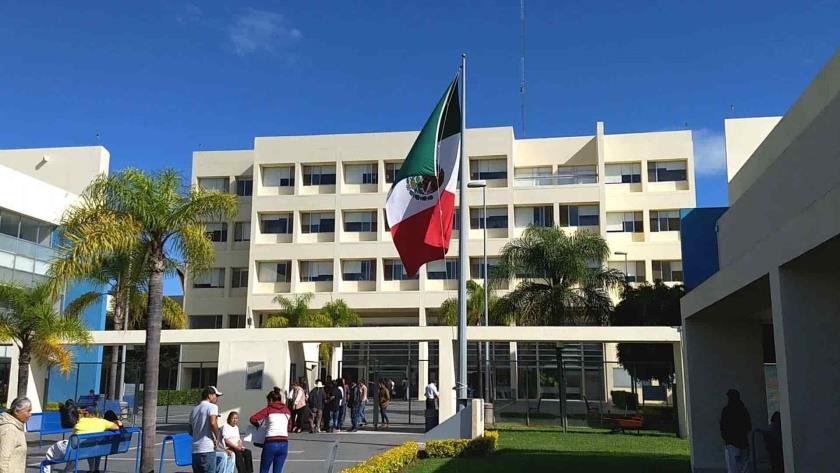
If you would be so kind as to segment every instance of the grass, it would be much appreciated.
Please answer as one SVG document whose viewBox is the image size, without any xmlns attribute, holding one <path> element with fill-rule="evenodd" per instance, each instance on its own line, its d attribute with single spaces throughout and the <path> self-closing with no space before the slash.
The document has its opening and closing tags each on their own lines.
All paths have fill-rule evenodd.
<svg viewBox="0 0 840 473">
<path fill-rule="evenodd" d="M 485 458 L 441 459 L 429 459 L 421 460 L 408 469 L 406 473 L 467 473 L 492 471 L 533 473 L 553 471 L 590 472 L 614 471 L 624 473 L 685 473 L 690 471 L 689 453 L 687 441 L 659 433 L 625 434 L 611 434 L 602 430 L 589 430 L 564 433 L 554 427 L 506 427 L 501 429 L 499 450 L 494 454 Z"/>
</svg>

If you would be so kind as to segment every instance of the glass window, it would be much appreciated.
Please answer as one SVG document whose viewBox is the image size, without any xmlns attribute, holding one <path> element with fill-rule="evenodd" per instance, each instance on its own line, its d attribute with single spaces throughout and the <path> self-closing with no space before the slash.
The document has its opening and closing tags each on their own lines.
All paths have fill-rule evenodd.
<svg viewBox="0 0 840 473">
<path fill-rule="evenodd" d="M 264 234 L 292 234 L 292 214 L 271 214 L 269 215 L 260 215 L 260 221 L 261 227 L 260 231 Z"/>
<path fill-rule="evenodd" d="M 652 232 L 679 231 L 680 229 L 680 218 L 679 211 L 675 210 L 650 210 L 650 224 Z"/>
<path fill-rule="evenodd" d="M 384 280 L 387 281 L 414 280 L 419 278 L 419 272 L 412 277 L 409 278 L 400 260 L 396 259 L 386 259 L 383 264 L 384 268 Z"/>
<path fill-rule="evenodd" d="M 253 179 L 249 177 L 237 177 L 236 180 L 236 195 L 242 197 L 252 196 L 253 190 Z"/>
<path fill-rule="evenodd" d="M 231 268 L 231 288 L 248 288 L 248 268 Z"/>
<path fill-rule="evenodd" d="M 300 278 L 301 282 L 314 282 L 333 281 L 333 262 L 328 260 L 326 261 L 300 261 Z"/>
<path fill-rule="evenodd" d="M 642 212 L 609 212 L 607 215 L 607 232 L 614 232 L 612 233 L 623 232 L 632 233 L 644 231 L 642 221 L 643 219 Z"/>
<path fill-rule="evenodd" d="M 587 165 L 585 166 L 559 166 L 557 171 L 556 182 L 559 185 L 582 184 L 598 183 L 597 167 L 593 165 Z"/>
<path fill-rule="evenodd" d="M 459 231 L 460 229 L 461 222 L 460 209 L 456 208 L 454 211 L 452 227 L 454 231 Z"/>
<path fill-rule="evenodd" d="M 308 165 L 303 167 L 303 183 L 305 186 L 324 185 L 335 185 L 336 181 L 335 170 L 335 165 Z"/>
<path fill-rule="evenodd" d="M 376 281 L 376 260 L 347 260 L 343 262 L 342 279 L 346 281 Z"/>
<path fill-rule="evenodd" d="M 503 179 L 507 179 L 507 169 L 506 158 L 497 159 L 471 159 L 470 162 L 471 180 L 480 180 Z"/>
<path fill-rule="evenodd" d="M 212 191 L 223 192 L 225 193 L 229 191 L 229 179 L 226 177 L 214 177 L 212 178 L 198 178 L 197 181 L 199 187 L 205 190 Z"/>
<path fill-rule="evenodd" d="M 397 176 L 401 167 L 402 162 L 393 162 L 387 163 L 386 161 L 385 166 L 385 183 L 393 183 Z"/>
<path fill-rule="evenodd" d="M 282 262 L 262 262 L 258 263 L 258 278 L 259 282 L 275 282 L 286 283 L 290 282 L 291 274 L 291 264 L 287 261 Z"/>
<path fill-rule="evenodd" d="M 448 259 L 444 260 L 440 260 L 431 262 L 427 264 L 427 276 L 429 280 L 457 280 L 459 272 L 458 263 L 457 259 Z"/>
<path fill-rule="evenodd" d="M 654 281 L 671 282 L 682 282 L 683 278 L 682 261 L 653 261 L 652 263 L 653 277 Z"/>
<path fill-rule="evenodd" d="M 666 182 L 683 181 L 687 180 L 687 165 L 686 161 L 650 161 L 648 164 L 648 180 L 651 182 Z"/>
<path fill-rule="evenodd" d="M 263 186 L 268 187 L 290 187 L 294 186 L 294 171 L 292 166 L 274 166 L 270 167 L 262 167 L 262 178 Z"/>
<path fill-rule="evenodd" d="M 473 279 L 484 279 L 484 264 L 483 257 L 475 257 L 470 259 L 470 277 Z M 499 257 L 488 257 L 487 261 L 488 271 L 492 274 L 494 270 L 499 264 Z"/>
<path fill-rule="evenodd" d="M 344 231 L 349 232 L 377 232 L 377 216 L 375 211 L 363 211 L 361 212 L 344 212 Z"/>
<path fill-rule="evenodd" d="M 14 254 L 3 251 L 0 251 L 0 267 L 10 268 L 14 268 L 15 256 Z"/>
<path fill-rule="evenodd" d="M 625 274 L 626 281 L 629 283 L 644 282 L 646 279 L 645 261 L 628 261 L 625 268 L 625 261 L 608 261 L 608 268 L 613 269 Z"/>
<path fill-rule="evenodd" d="M 0 233 L 2 233 L 17 238 L 19 234 L 20 221 L 21 217 L 19 214 L 5 210 L 0 210 Z"/>
<path fill-rule="evenodd" d="M 235 241 L 239 242 L 242 241 L 250 241 L 250 222 L 236 222 L 234 226 L 235 234 Z"/>
<path fill-rule="evenodd" d="M 246 316 L 243 314 L 230 314 L 228 317 L 229 321 L 228 328 L 246 328 Z"/>
<path fill-rule="evenodd" d="M 562 227 L 568 227 L 599 226 L 599 207 L 596 205 L 584 205 L 582 206 L 560 206 L 560 216 L 558 224 Z"/>
<path fill-rule="evenodd" d="M 301 229 L 302 233 L 333 233 L 335 230 L 335 218 L 333 213 L 305 213 L 301 215 Z"/>
<path fill-rule="evenodd" d="M 227 242 L 227 235 L 228 227 L 227 223 L 208 223 L 205 225 L 206 229 L 206 233 L 207 238 L 213 242 Z"/>
<path fill-rule="evenodd" d="M 36 243 L 38 242 L 38 232 L 39 222 L 33 219 L 25 217 L 21 217 L 20 230 L 19 238 L 25 240 Z"/>
<path fill-rule="evenodd" d="M 518 207 L 514 209 L 515 219 L 515 226 L 518 228 L 525 228 L 532 225 L 540 227 L 551 227 L 554 225 L 553 220 L 553 208 L 550 206 L 526 207 Z"/>
<path fill-rule="evenodd" d="M 190 329 L 214 329 L 223 328 L 222 321 L 222 315 L 193 315 L 188 317 L 188 325 Z"/>
<path fill-rule="evenodd" d="M 487 229 L 500 228 L 508 228 L 507 207 L 487 207 Z M 470 225 L 471 229 L 484 229 L 484 219 L 483 208 L 470 208 Z"/>
<path fill-rule="evenodd" d="M 641 163 L 620 163 L 618 164 L 605 164 L 605 183 L 610 184 L 614 184 L 641 183 Z"/>
<path fill-rule="evenodd" d="M 193 284 L 193 288 L 224 288 L 225 271 L 224 268 L 212 268 L 201 274 L 194 279 Z"/>
<path fill-rule="evenodd" d="M 263 378 L 265 363 L 263 362 L 246 362 L 246 383 L 245 390 L 263 390 Z"/>
<path fill-rule="evenodd" d="M 632 383 L 630 374 L 625 368 L 612 368 L 613 380 L 613 387 L 618 388 L 632 388 Z"/>
<path fill-rule="evenodd" d="M 378 180 L 377 163 L 364 163 L 360 164 L 345 164 L 345 183 L 350 184 L 355 184 L 359 185 L 364 184 L 377 184 Z"/>
<path fill-rule="evenodd" d="M 44 246 L 52 246 L 53 240 L 53 235 L 55 231 L 55 226 L 49 224 L 41 223 L 38 230 L 38 243 Z"/>
</svg>

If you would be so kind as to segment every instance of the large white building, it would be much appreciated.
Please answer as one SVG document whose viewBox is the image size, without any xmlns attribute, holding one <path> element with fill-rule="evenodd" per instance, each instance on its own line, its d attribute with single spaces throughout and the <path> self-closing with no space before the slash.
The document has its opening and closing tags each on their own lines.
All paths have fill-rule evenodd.
<svg viewBox="0 0 840 473">
<path fill-rule="evenodd" d="M 337 135 L 257 137 L 252 150 L 195 152 L 193 158 L 193 184 L 239 195 L 239 211 L 234 221 L 209 223 L 208 234 L 216 243 L 216 267 L 199 278 L 186 280 L 185 306 L 192 328 L 258 328 L 267 315 L 278 310 L 275 296 L 313 293 L 312 309 L 340 298 L 361 315 L 366 326 L 434 326 L 441 302 L 456 295 L 458 243 L 454 242 L 446 259 L 426 265 L 415 279 L 406 278 L 384 219 L 385 196 L 417 132 L 397 132 Z M 682 281 L 678 209 L 695 207 L 693 151 L 691 131 L 656 132 L 607 135 L 601 122 L 590 136 L 516 140 L 511 127 L 471 129 L 465 134 L 470 178 L 487 180 L 487 222 L 489 265 L 507 242 L 520 235 L 530 224 L 600 231 L 616 254 L 608 264 L 627 273 L 631 281 Z M 482 190 L 472 188 L 469 192 L 471 279 L 482 282 Z M 188 347 L 182 352 L 182 361 L 216 360 L 215 347 Z M 191 366 L 181 373 L 182 380 L 208 379 Z M 419 357 L 430 356 L 421 343 Z M 453 239 L 464 234 L 456 226 Z M 610 349 L 603 357 L 615 359 Z"/>
</svg>

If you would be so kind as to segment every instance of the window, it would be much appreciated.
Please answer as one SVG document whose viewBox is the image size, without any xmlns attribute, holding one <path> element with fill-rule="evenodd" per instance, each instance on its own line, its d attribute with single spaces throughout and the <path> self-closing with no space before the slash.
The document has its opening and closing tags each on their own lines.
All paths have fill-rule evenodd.
<svg viewBox="0 0 840 473">
<path fill-rule="evenodd" d="M 592 165 L 587 166 L 560 166 L 557 171 L 556 182 L 559 185 L 582 184 L 598 183 L 598 176 L 596 166 Z"/>
<path fill-rule="evenodd" d="M 506 159 L 502 158 L 503 159 L 476 159 L 470 160 L 470 180 L 476 180 L 507 179 L 507 168 Z"/>
<path fill-rule="evenodd" d="M 246 383 L 245 390 L 259 390 L 263 389 L 263 378 L 265 363 L 263 362 L 246 362 Z"/>
<path fill-rule="evenodd" d="M 448 259 L 444 260 L 440 260 L 431 262 L 427 264 L 427 276 L 429 280 L 457 280 L 459 272 L 458 261 L 457 259 Z"/>
<path fill-rule="evenodd" d="M 683 275 L 682 262 L 677 260 L 678 261 L 653 261 L 652 263 L 653 277 L 654 281 L 671 282 L 683 282 Z"/>
<path fill-rule="evenodd" d="M 3 209 L 0 213 L 0 232 L 13 237 L 18 238 L 19 236 L 19 231 L 21 216 L 18 214 Z"/>
<path fill-rule="evenodd" d="M 250 241 L 250 222 L 236 222 L 234 225 L 234 240 L 238 242 L 245 241 Z"/>
<path fill-rule="evenodd" d="M 206 229 L 206 234 L 207 238 L 213 242 L 227 242 L 227 223 L 208 223 L 205 225 Z"/>
<path fill-rule="evenodd" d="M 378 180 L 377 163 L 364 163 L 362 164 L 345 164 L 345 183 L 350 184 L 377 184 Z"/>
<path fill-rule="evenodd" d="M 377 232 L 377 216 L 375 211 L 363 211 L 361 212 L 345 212 L 344 217 L 344 232 Z"/>
<path fill-rule="evenodd" d="M 44 246 L 52 246 L 53 240 L 53 234 L 56 227 L 51 224 L 27 217 L 5 209 L 0 209 L 0 233 L 32 242 Z"/>
<path fill-rule="evenodd" d="M 595 226 L 599 226 L 599 207 L 596 205 L 567 206 L 561 205 L 559 209 L 559 218 L 560 216 L 559 226 L 564 227 L 574 227 Z"/>
<path fill-rule="evenodd" d="M 642 212 L 607 212 L 607 232 L 617 233 L 624 232 L 632 233 L 644 231 L 642 221 L 643 219 Z"/>
<path fill-rule="evenodd" d="M 453 230 L 456 231 L 460 231 L 461 221 L 460 209 L 456 208 L 454 211 L 452 226 Z"/>
<path fill-rule="evenodd" d="M 489 207 L 487 210 L 487 229 L 502 228 L 506 229 L 508 227 L 507 208 L 505 207 Z M 484 229 L 484 219 L 483 208 L 470 208 L 470 225 L 471 229 Z"/>
<path fill-rule="evenodd" d="M 263 186 L 268 187 L 290 187 L 294 186 L 294 170 L 292 166 L 277 166 L 273 167 L 262 167 L 262 178 Z"/>
<path fill-rule="evenodd" d="M 222 315 L 194 315 L 188 317 L 188 325 L 190 329 L 214 329 L 223 328 L 222 323 Z"/>
<path fill-rule="evenodd" d="M 418 273 L 411 277 L 407 275 L 401 261 L 397 259 L 386 259 L 384 262 L 384 280 L 387 281 L 413 280 L 418 279 Z"/>
<path fill-rule="evenodd" d="M 333 262 L 329 260 L 325 261 L 300 261 L 300 278 L 301 282 L 310 282 L 333 281 Z"/>
<path fill-rule="evenodd" d="M 630 374 L 626 369 L 622 368 L 612 368 L 613 378 L 613 388 L 632 388 L 632 382 Z"/>
<path fill-rule="evenodd" d="M 675 210 L 650 210 L 650 222 L 651 232 L 680 231 L 680 218 L 679 211 Z"/>
<path fill-rule="evenodd" d="M 229 192 L 229 179 L 226 177 L 217 177 L 213 178 L 198 178 L 197 182 L 199 187 L 205 190 L 221 192 L 225 193 Z"/>
<path fill-rule="evenodd" d="M 193 288 L 224 288 L 225 268 L 212 268 L 196 277 L 193 282 Z"/>
<path fill-rule="evenodd" d="M 401 167 L 402 162 L 398 162 L 394 163 L 385 163 L 385 183 L 393 183 L 396 179 Z"/>
<path fill-rule="evenodd" d="M 629 283 L 643 282 L 646 280 L 645 261 L 628 261 L 625 268 L 625 261 L 608 261 L 608 267 L 618 271 L 625 275 L 626 281 Z"/>
<path fill-rule="evenodd" d="M 687 165 L 686 161 L 652 161 L 648 163 L 648 180 L 651 182 L 664 182 L 683 181 L 687 180 Z"/>
<path fill-rule="evenodd" d="M 303 167 L 303 183 L 305 186 L 326 185 L 335 185 L 336 181 L 335 170 L 335 165 L 308 165 Z"/>
<path fill-rule="evenodd" d="M 228 326 L 230 328 L 246 328 L 246 315 L 242 314 L 231 314 L 227 316 L 229 321 Z"/>
<path fill-rule="evenodd" d="M 218 371 L 217 367 L 202 368 L 185 368 L 189 376 L 189 385 L 190 389 L 202 388 L 209 385 L 217 385 L 217 379 Z"/>
<path fill-rule="evenodd" d="M 269 214 L 260 216 L 260 231 L 264 234 L 292 234 L 292 214 Z"/>
<path fill-rule="evenodd" d="M 237 177 L 236 180 L 236 195 L 241 197 L 245 197 L 252 196 L 253 190 L 253 179 L 249 177 Z"/>
<path fill-rule="evenodd" d="M 342 279 L 346 281 L 376 281 L 376 260 L 347 260 L 343 262 Z"/>
<path fill-rule="evenodd" d="M 485 274 L 484 271 L 484 262 L 483 257 L 475 257 L 471 259 L 470 264 L 470 268 L 471 278 L 476 279 L 483 279 Z M 488 271 L 492 274 L 494 270 L 499 264 L 499 257 L 488 257 L 487 261 Z"/>
<path fill-rule="evenodd" d="M 538 185 L 544 185 L 553 184 L 552 166 L 539 166 L 537 167 L 533 167 L 515 168 L 514 173 L 515 180 L 520 183 L 531 186 Z"/>
<path fill-rule="evenodd" d="M 301 213 L 301 231 L 306 234 L 313 233 L 333 233 L 335 229 L 335 218 L 333 213 Z"/>
<path fill-rule="evenodd" d="M 291 279 L 291 264 L 287 261 L 282 262 L 264 262 L 258 263 L 258 278 L 259 282 L 268 283 L 289 283 Z"/>
<path fill-rule="evenodd" d="M 248 268 L 231 268 L 231 288 L 248 288 Z"/>
<path fill-rule="evenodd" d="M 606 164 L 605 169 L 605 184 L 636 183 L 641 183 L 641 163 L 621 163 L 619 164 Z"/>
<path fill-rule="evenodd" d="M 540 227 L 551 227 L 554 225 L 553 220 L 553 207 L 549 205 L 550 206 L 526 207 L 519 207 L 514 209 L 515 217 L 515 226 L 518 228 L 525 228 L 532 225 Z"/>
</svg>

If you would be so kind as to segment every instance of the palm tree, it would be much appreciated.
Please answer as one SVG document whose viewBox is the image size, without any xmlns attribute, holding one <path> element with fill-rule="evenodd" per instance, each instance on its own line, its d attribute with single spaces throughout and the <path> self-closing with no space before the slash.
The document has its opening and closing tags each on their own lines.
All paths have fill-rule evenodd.
<svg viewBox="0 0 840 473">
<path fill-rule="evenodd" d="M 60 301 L 54 294 L 52 280 L 27 288 L 0 283 L 0 341 L 14 343 L 19 350 L 17 397 L 26 397 L 30 365 L 33 357 L 40 363 L 47 365 L 58 365 L 63 374 L 68 374 L 72 366 L 73 354 L 67 344 L 87 346 L 91 341 L 91 337 L 79 315 L 92 301 L 88 299 L 77 299 L 68 305 L 63 315 L 56 308 Z"/>
<path fill-rule="evenodd" d="M 127 327 L 130 330 L 145 330 L 147 321 L 146 317 L 148 301 L 148 291 L 142 288 L 131 294 L 129 305 L 130 309 L 128 312 Z M 164 296 L 163 301 L 162 326 L 168 329 L 178 330 L 187 328 L 187 315 L 182 306 L 174 297 Z"/>
<path fill-rule="evenodd" d="M 483 286 L 470 279 L 467 283 L 467 291 L 468 295 L 467 304 L 467 324 L 475 326 L 484 324 L 484 290 Z M 488 315 L 490 324 L 497 325 L 508 325 L 511 321 L 511 313 L 507 311 L 503 310 L 503 305 L 500 298 L 491 291 L 489 295 L 489 306 Z M 441 305 L 438 320 L 440 325 L 446 325 L 453 326 L 457 324 L 458 318 L 458 302 L 457 298 L 448 298 Z"/>
<path fill-rule="evenodd" d="M 160 340 L 162 320 L 164 309 L 163 280 L 166 273 L 172 274 L 182 264 L 195 275 L 207 270 L 214 260 L 214 247 L 206 237 L 204 222 L 233 219 L 237 211 L 236 197 L 231 194 L 205 190 L 196 187 L 186 190 L 181 176 L 175 171 L 170 169 L 150 174 L 136 169 L 129 169 L 109 176 L 100 176 L 88 186 L 78 204 L 72 208 L 62 221 L 67 248 L 67 254 L 88 270 L 98 267 L 114 254 L 136 252 L 142 256 L 148 278 L 148 300 L 146 319 L 143 428 L 141 471 L 146 473 L 154 470 L 158 376 L 160 361 Z"/>
<path fill-rule="evenodd" d="M 279 304 L 281 308 L 280 312 L 269 315 L 263 324 L 264 328 L 310 327 L 318 327 L 316 319 L 309 305 L 314 295 L 310 293 L 303 293 L 290 298 L 280 295 L 276 296 L 273 301 Z"/>
<path fill-rule="evenodd" d="M 500 263 L 493 275 L 496 283 L 517 277 L 520 281 L 511 292 L 504 296 L 503 301 L 514 310 L 517 323 L 521 325 L 608 324 L 612 306 L 609 291 L 623 285 L 623 276 L 619 271 L 603 268 L 610 254 L 608 243 L 598 234 L 587 231 L 578 231 L 570 235 L 558 227 L 546 228 L 531 226 L 520 237 L 511 241 L 503 247 L 500 257 Z"/>
<path fill-rule="evenodd" d="M 344 327 L 361 326 L 362 322 L 361 317 L 344 302 L 342 298 L 325 304 L 320 311 L 316 314 L 317 326 L 322 327 Z M 327 342 L 322 342 L 319 347 L 320 356 L 324 361 L 327 366 L 331 366 L 332 355 L 335 347 L 333 343 Z"/>
</svg>

